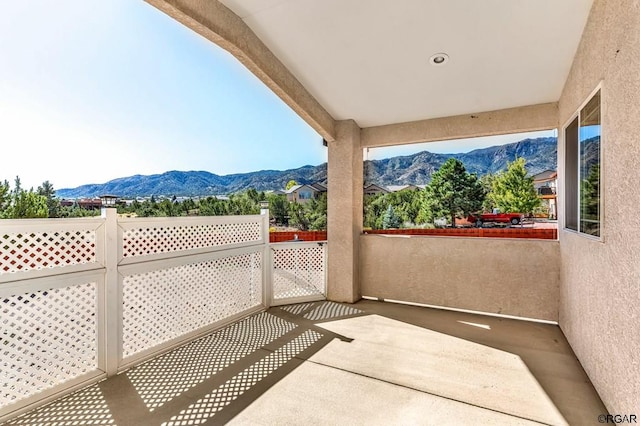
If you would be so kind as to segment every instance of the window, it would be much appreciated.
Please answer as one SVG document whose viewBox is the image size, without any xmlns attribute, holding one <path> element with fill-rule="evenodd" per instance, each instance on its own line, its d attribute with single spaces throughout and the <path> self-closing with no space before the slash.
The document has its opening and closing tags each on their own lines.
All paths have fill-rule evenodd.
<svg viewBox="0 0 640 426">
<path fill-rule="evenodd" d="M 571 230 L 596 237 L 601 237 L 601 216 L 602 212 L 600 187 L 601 177 L 601 127 L 600 90 L 598 90 L 565 128 L 565 229 Z"/>
<path fill-rule="evenodd" d="M 307 200 L 312 198 L 311 192 L 309 191 L 300 191 L 298 195 L 298 198 L 302 200 Z"/>
</svg>

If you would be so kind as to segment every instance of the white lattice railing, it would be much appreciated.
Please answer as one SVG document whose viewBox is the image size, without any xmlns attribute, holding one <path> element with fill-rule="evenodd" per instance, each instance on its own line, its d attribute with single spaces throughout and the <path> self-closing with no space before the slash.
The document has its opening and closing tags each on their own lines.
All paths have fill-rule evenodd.
<svg viewBox="0 0 640 426">
<path fill-rule="evenodd" d="M 272 304 L 276 305 L 288 303 L 296 303 L 324 299 L 326 292 L 326 242 L 296 242 L 294 243 L 279 243 L 271 246 L 272 258 Z"/>
<path fill-rule="evenodd" d="M 119 268 L 123 274 L 123 356 L 128 364 L 130 357 L 147 353 L 168 343 L 224 320 L 263 306 L 263 249 L 261 245 L 247 248 L 226 250 L 209 255 L 199 255 L 176 259 L 152 262 Z"/>
<path fill-rule="evenodd" d="M 279 304 L 321 299 L 325 292 L 325 244 L 321 243 L 268 243 L 268 215 L 220 217 L 131 219 L 116 219 L 115 210 L 107 209 L 102 218 L 63 220 L 0 220 L 0 422 L 31 407 L 123 370 L 228 323 L 265 308 L 272 302 Z"/>
<path fill-rule="evenodd" d="M 83 377 L 98 376 L 97 334 L 98 309 L 96 296 L 103 278 L 98 275 L 82 279 L 74 278 L 63 285 L 47 279 L 25 286 L 25 290 L 0 288 L 1 313 L 0 326 L 0 408 L 22 399 Z"/>
<path fill-rule="evenodd" d="M 118 269 L 121 275 L 122 323 L 120 357 L 120 368 L 128 366 L 209 330 L 212 326 L 263 308 L 267 301 L 263 299 L 265 275 L 263 256 L 268 245 L 266 215 L 242 216 L 180 218 L 123 219 L 118 221 L 119 242 Z"/>
<path fill-rule="evenodd" d="M 225 216 L 217 217 L 124 219 L 118 221 L 122 240 L 120 264 L 134 263 L 140 259 L 151 260 L 173 257 L 177 255 L 194 254 L 215 250 L 243 247 L 258 244 L 264 244 L 264 225 L 262 216 Z"/>
<path fill-rule="evenodd" d="M 104 266 L 103 238 L 104 232 L 102 228 L 104 221 L 100 219 L 76 219 L 72 220 L 54 219 L 45 220 L 3 220 L 0 229 L 0 283 L 20 279 L 59 274 L 64 267 L 64 273 L 101 268 Z"/>
</svg>

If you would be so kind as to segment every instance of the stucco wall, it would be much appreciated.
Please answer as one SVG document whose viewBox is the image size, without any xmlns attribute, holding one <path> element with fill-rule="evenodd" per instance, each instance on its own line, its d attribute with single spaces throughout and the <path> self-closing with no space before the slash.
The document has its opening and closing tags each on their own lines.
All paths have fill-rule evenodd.
<svg viewBox="0 0 640 426">
<path fill-rule="evenodd" d="M 560 123 L 566 123 L 586 99 L 599 82 L 603 81 L 602 96 L 602 124 L 604 221 L 602 231 L 604 242 L 593 241 L 569 232 L 560 231 L 561 263 L 560 326 L 610 412 L 621 414 L 637 414 L 640 410 L 640 229 L 638 218 L 640 207 L 640 189 L 638 177 L 640 166 L 640 0 L 595 0 L 590 17 L 559 103 Z"/>
<path fill-rule="evenodd" d="M 424 236 L 362 235 L 360 257 L 361 290 L 363 295 L 405 301 L 555 321 L 558 317 L 559 266 L 559 245 L 557 241 L 435 237 Z"/>
</svg>

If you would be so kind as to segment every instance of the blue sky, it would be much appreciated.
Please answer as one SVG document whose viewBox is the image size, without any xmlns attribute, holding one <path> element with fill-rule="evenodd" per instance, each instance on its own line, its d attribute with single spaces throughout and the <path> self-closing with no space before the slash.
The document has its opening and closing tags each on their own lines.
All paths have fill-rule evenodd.
<svg viewBox="0 0 640 426">
<path fill-rule="evenodd" d="M 4 4 L 0 20 L 0 120 L 0 179 L 11 180 L 18 174 L 26 187 L 36 186 L 48 178 L 57 189 L 88 183 L 101 183 L 113 178 L 137 174 L 160 173 L 169 170 L 207 170 L 219 175 L 273 168 L 284 169 L 325 162 L 327 154 L 320 136 L 314 131 L 228 53 L 192 32 L 140 0 L 21 0 Z"/>
<path fill-rule="evenodd" d="M 221 175 L 267 169 L 285 169 L 326 162 L 327 153 L 320 136 L 228 53 L 174 21 L 141 0 L 23 0 L 4 2 L 0 20 L 0 181 L 20 175 L 24 187 L 34 187 L 49 179 L 57 189 L 91 183 L 102 183 L 114 178 L 138 174 L 152 174 L 172 170 L 205 170 Z M 370 150 L 369 159 L 412 153 L 425 149 L 435 152 L 460 152 L 521 139 L 512 136 L 485 140 Z"/>
</svg>

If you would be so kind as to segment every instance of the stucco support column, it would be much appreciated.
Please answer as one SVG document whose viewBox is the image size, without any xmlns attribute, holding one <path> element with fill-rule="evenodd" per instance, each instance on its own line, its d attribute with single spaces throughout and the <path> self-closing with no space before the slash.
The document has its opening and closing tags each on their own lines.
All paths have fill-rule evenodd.
<svg viewBox="0 0 640 426">
<path fill-rule="evenodd" d="M 359 240 L 362 229 L 363 211 L 363 152 L 360 143 L 360 129 L 353 119 L 336 122 L 336 140 L 328 142 L 328 299 L 334 301 L 352 303 L 360 299 L 359 266 Z"/>
</svg>

